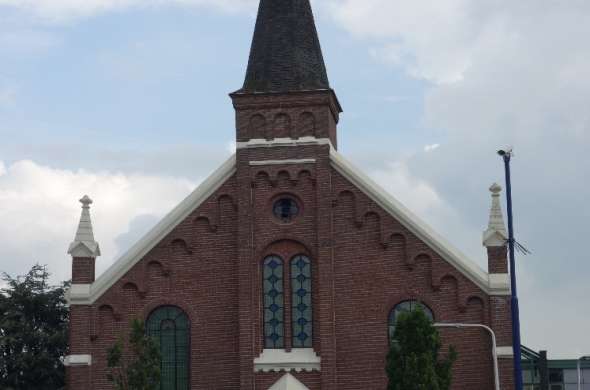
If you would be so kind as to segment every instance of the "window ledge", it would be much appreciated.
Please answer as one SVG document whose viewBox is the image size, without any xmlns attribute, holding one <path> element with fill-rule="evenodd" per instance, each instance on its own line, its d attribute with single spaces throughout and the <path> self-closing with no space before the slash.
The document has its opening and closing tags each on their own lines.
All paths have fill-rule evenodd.
<svg viewBox="0 0 590 390">
<path fill-rule="evenodd" d="M 254 359 L 254 372 L 267 372 L 294 371 L 298 372 L 305 371 L 320 371 L 321 363 L 321 359 L 312 348 L 301 348 L 299 349 L 292 349 L 290 353 L 283 349 L 265 349 L 259 357 Z"/>
<path fill-rule="evenodd" d="M 91 355 L 67 355 L 63 360 L 63 362 L 64 366 L 68 367 L 79 366 L 90 366 L 92 363 L 92 359 Z"/>
</svg>

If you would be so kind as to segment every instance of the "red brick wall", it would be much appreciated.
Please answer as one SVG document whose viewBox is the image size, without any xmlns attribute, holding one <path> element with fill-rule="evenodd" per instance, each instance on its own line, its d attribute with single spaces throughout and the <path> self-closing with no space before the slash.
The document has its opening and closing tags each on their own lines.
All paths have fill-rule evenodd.
<svg viewBox="0 0 590 390">
<path fill-rule="evenodd" d="M 287 261 L 295 254 L 306 253 L 312 260 L 314 337 L 314 349 L 322 356 L 321 372 L 293 373 L 312 390 L 360 390 L 383 389 L 387 386 L 384 365 L 388 346 L 387 323 L 389 312 L 397 303 L 410 299 L 420 300 L 430 307 L 438 322 L 464 322 L 488 324 L 498 331 L 499 345 L 509 345 L 510 333 L 509 308 L 506 297 L 490 297 L 433 251 L 331 167 L 328 145 L 239 149 L 236 174 L 153 249 L 91 307 L 72 307 L 71 353 L 93 354 L 92 369 L 71 368 L 68 373 L 71 389 L 85 388 L 74 384 L 88 382 L 93 390 L 111 389 L 106 380 L 106 350 L 120 335 L 128 332 L 130 321 L 135 317 L 145 319 L 158 305 L 177 305 L 189 315 L 191 323 L 191 389 L 266 389 L 281 377 L 280 373 L 254 373 L 253 360 L 263 350 L 261 286 L 261 263 L 267 254 L 279 254 Z M 442 333 L 445 345 L 453 344 L 459 353 L 453 390 L 491 390 L 493 386 L 490 337 L 482 330 L 444 329 Z M 317 135 L 335 133 L 335 117 L 326 102 L 319 104 L 314 96 L 312 106 L 305 106 L 305 99 L 281 99 L 281 111 L 302 110 L 333 118 L 316 121 Z M 270 119 L 279 110 L 265 97 L 259 108 L 246 98 L 234 103 L 238 108 L 238 140 L 246 140 L 244 125 L 257 112 Z M 283 193 L 297 198 L 302 208 L 301 214 L 293 223 L 281 224 L 271 215 L 272 201 Z M 251 165 L 252 161 L 315 158 L 315 163 L 288 165 Z M 285 310 L 286 332 L 290 336 L 289 311 Z M 289 296 L 286 289 L 285 302 L 289 310 Z M 512 389 L 508 381 L 503 390 Z M 295 119 L 289 126 L 299 126 Z"/>
<path fill-rule="evenodd" d="M 337 135 L 336 126 L 339 119 L 340 107 L 335 95 L 332 91 L 314 91 L 285 94 L 236 94 L 232 95 L 233 103 L 236 110 L 236 116 L 237 142 L 243 142 L 252 139 L 297 138 L 304 137 L 329 138 L 335 147 L 337 143 Z"/>
<path fill-rule="evenodd" d="M 72 283 L 77 284 L 89 284 L 94 282 L 95 278 L 95 258 L 81 258 L 77 257 L 72 259 Z"/>
<path fill-rule="evenodd" d="M 488 272 L 492 274 L 508 274 L 507 246 L 502 246 L 500 247 L 491 247 L 487 248 L 488 258 Z"/>
</svg>

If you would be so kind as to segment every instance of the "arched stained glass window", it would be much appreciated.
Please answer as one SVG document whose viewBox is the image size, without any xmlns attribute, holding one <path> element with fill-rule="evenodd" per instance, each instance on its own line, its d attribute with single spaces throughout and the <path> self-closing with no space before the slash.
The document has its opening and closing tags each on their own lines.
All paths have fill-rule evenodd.
<svg viewBox="0 0 590 390">
<path fill-rule="evenodd" d="M 311 262 L 309 258 L 302 255 L 294 257 L 291 261 L 291 284 L 292 306 L 292 343 L 294 348 L 312 348 L 313 327 L 312 314 L 312 290 L 311 267 Z"/>
<path fill-rule="evenodd" d="M 420 302 L 415 300 L 409 300 L 400 303 L 394 307 L 389 316 L 389 322 L 388 326 L 389 332 L 389 339 L 390 341 L 394 339 L 395 330 L 398 317 L 401 313 L 415 311 L 420 309 L 434 322 L 434 316 L 431 310 L 427 306 Z"/>
<path fill-rule="evenodd" d="M 164 306 L 157 309 L 150 314 L 146 323 L 146 327 L 147 333 L 157 341 L 159 345 L 161 354 L 161 390 L 189 390 L 189 320 L 186 314 L 179 308 L 172 306 Z"/>
<path fill-rule="evenodd" d="M 264 323 L 264 342 L 265 348 L 272 349 L 277 349 L 284 348 L 284 311 L 283 266 L 283 260 L 276 256 L 271 256 L 264 259 L 263 272 L 263 281 Z"/>
</svg>

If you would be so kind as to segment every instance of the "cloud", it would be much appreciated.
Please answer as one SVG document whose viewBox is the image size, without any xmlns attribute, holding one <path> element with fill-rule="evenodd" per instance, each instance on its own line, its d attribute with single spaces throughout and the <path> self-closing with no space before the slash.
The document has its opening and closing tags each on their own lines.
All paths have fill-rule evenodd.
<svg viewBox="0 0 590 390">
<path fill-rule="evenodd" d="M 193 182 L 173 177 L 62 170 L 40 165 L 27 159 L 7 165 L 0 161 L 0 271 L 5 271 L 13 275 L 23 273 L 36 262 L 48 264 L 56 282 L 70 277 L 71 260 L 67 254 L 67 247 L 73 238 L 80 215 L 80 205 L 77 200 L 84 194 L 90 195 L 95 201 L 91 211 L 93 219 L 96 239 L 100 243 L 103 254 L 97 262 L 97 273 L 102 272 L 148 228 L 180 202 L 196 186 Z"/>
<path fill-rule="evenodd" d="M 9 87 L 4 88 L 0 87 L 0 109 L 11 106 L 15 103 L 16 99 L 16 90 L 12 88 L 7 88 Z"/>
<path fill-rule="evenodd" d="M 436 194 L 440 203 L 464 217 L 458 229 L 439 224 L 432 211 L 426 211 L 426 218 L 462 249 L 471 254 L 476 250 L 466 248 L 483 227 L 482 211 L 488 208 L 489 196 L 482 191 L 494 181 L 503 182 L 503 165 L 494 152 L 507 144 L 515 146 L 516 158 L 512 161 L 517 239 L 534 252 L 528 257 L 518 256 L 524 342 L 535 349 L 549 349 L 550 356 L 575 358 L 581 350 L 590 351 L 590 342 L 585 338 L 583 324 L 590 324 L 590 310 L 581 310 L 580 304 L 590 293 L 587 277 L 590 267 L 582 240 L 590 233 L 587 221 L 590 216 L 590 186 L 586 177 L 590 161 L 590 110 L 590 48 L 586 41 L 590 28 L 586 20 L 590 10 L 590 2 L 577 1 L 561 2 L 531 0 L 484 2 L 473 0 L 420 1 L 382 0 L 330 0 L 329 4 L 337 22 L 353 36 L 366 41 L 372 55 L 380 61 L 401 70 L 411 77 L 429 81 L 424 101 L 423 123 L 428 132 L 436 131 L 444 143 L 444 154 L 440 148 L 436 153 L 416 153 L 405 161 L 407 176 L 429 188 Z"/>
<path fill-rule="evenodd" d="M 439 148 L 440 146 L 440 144 L 429 144 L 424 146 L 424 151 L 427 152 L 431 152 Z"/>
<path fill-rule="evenodd" d="M 170 6 L 203 6 L 215 8 L 227 12 L 235 12 L 248 10 L 252 10 L 257 0 L 0 0 L 0 7 L 4 6 L 23 11 L 48 22 L 60 23 L 114 11 L 119 11 L 131 8 L 148 8 Z"/>
</svg>

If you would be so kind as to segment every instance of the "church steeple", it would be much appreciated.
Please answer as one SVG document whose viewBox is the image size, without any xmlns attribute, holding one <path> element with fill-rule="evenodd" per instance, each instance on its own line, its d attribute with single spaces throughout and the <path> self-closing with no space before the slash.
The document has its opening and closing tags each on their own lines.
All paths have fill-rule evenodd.
<svg viewBox="0 0 590 390">
<path fill-rule="evenodd" d="M 242 88 L 230 95 L 236 110 L 236 123 L 238 148 L 246 142 L 249 146 L 263 144 L 268 141 L 277 140 L 281 142 L 304 139 L 305 144 L 312 140 L 337 147 L 337 136 L 336 127 L 342 110 L 337 98 L 329 83 L 311 7 L 309 0 L 261 0 L 244 84 Z"/>
<path fill-rule="evenodd" d="M 309 0 L 261 0 L 255 30 L 246 77 L 242 91 L 247 92 L 289 92 L 307 90 L 326 90 L 330 88 L 322 53 L 312 11 Z"/>
</svg>

